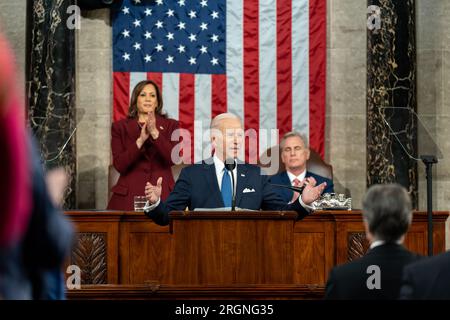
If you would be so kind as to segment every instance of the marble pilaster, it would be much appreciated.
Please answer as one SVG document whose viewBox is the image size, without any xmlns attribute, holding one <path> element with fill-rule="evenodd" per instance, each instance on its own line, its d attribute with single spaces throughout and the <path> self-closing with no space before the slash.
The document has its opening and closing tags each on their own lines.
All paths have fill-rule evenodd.
<svg viewBox="0 0 450 320">
<path fill-rule="evenodd" d="M 396 1 L 392 0 L 369 0 L 368 5 L 374 5 L 380 7 L 380 27 L 367 32 L 367 186 L 379 183 L 397 182 L 409 189 L 413 202 L 413 206 L 417 207 L 418 189 L 417 162 L 409 157 L 391 131 L 399 133 L 397 136 L 409 154 L 417 156 L 417 123 L 412 113 L 384 108 L 406 108 L 415 113 L 417 108 L 416 95 L 416 55 L 415 32 L 415 0 Z"/>
<path fill-rule="evenodd" d="M 27 66 L 26 71 L 28 107 L 28 118 L 30 126 L 39 146 L 42 159 L 47 168 L 64 167 L 70 177 L 64 200 L 65 209 L 74 208 L 76 202 L 75 195 L 76 155 L 74 131 L 76 127 L 75 114 L 75 46 L 74 29 L 69 28 L 66 23 L 69 17 L 67 10 L 68 6 L 73 5 L 74 0 L 29 0 L 27 4 Z"/>
</svg>

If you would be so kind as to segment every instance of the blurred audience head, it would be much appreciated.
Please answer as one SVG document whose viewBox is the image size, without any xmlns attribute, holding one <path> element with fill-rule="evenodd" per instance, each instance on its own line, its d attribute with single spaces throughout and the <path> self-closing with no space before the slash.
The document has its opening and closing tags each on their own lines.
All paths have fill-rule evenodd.
<svg viewBox="0 0 450 320">
<path fill-rule="evenodd" d="M 412 220 L 412 206 L 410 197 L 405 188 L 398 184 L 372 185 L 368 190 L 363 200 L 363 216 L 368 240 L 372 242 L 378 240 L 389 242 L 394 242 L 403 241 L 404 236 L 408 230 Z"/>
<path fill-rule="evenodd" d="M 10 246 L 19 240 L 23 235 L 26 230 L 31 204 L 31 182 L 29 177 L 28 162 L 27 141 L 24 112 L 24 104 L 19 97 L 16 80 L 14 56 L 10 47 L 0 29 L 0 202 L 2 206 L 2 210 L 0 210 L 0 248 Z"/>
</svg>

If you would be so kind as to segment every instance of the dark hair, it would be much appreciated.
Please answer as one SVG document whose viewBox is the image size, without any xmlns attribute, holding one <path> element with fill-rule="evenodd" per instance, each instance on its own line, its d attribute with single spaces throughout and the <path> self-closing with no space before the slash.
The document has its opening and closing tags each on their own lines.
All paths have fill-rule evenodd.
<svg viewBox="0 0 450 320">
<path fill-rule="evenodd" d="M 375 237 L 378 240 L 389 242 L 394 242 L 400 239 L 407 231 L 411 223 L 412 217 L 412 206 L 410 197 L 405 188 L 398 184 L 386 184 L 384 185 L 375 185 L 370 187 L 363 201 L 363 215 L 368 224 L 369 230 Z"/>
<path fill-rule="evenodd" d="M 131 97 L 128 112 L 128 118 L 137 118 L 138 116 L 137 101 L 139 95 L 146 85 L 150 84 L 154 86 L 158 103 L 158 105 L 155 111 L 156 114 L 164 117 L 168 117 L 167 116 L 166 114 L 162 112 L 163 104 L 161 93 L 159 88 L 154 81 L 150 80 L 144 80 L 140 82 L 134 87 Z"/>
</svg>

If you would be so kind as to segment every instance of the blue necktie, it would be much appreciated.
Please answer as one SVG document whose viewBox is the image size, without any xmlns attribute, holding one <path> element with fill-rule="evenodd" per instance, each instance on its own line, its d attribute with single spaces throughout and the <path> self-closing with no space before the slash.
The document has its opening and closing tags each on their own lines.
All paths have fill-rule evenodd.
<svg viewBox="0 0 450 320">
<path fill-rule="evenodd" d="M 221 189 L 222 198 L 224 203 L 225 207 L 231 207 L 232 203 L 232 194 L 231 179 L 227 169 L 225 167 L 224 169 L 224 173 L 222 178 Z"/>
</svg>

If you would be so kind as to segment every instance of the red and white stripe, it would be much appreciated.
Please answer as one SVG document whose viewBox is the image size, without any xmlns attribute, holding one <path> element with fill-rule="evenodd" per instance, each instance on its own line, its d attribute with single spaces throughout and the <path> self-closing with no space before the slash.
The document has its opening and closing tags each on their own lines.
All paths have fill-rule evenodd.
<svg viewBox="0 0 450 320">
<path fill-rule="evenodd" d="M 191 147 L 192 161 L 198 161 L 209 155 L 207 130 L 211 118 L 223 112 L 231 112 L 240 116 L 246 129 L 265 130 L 278 129 L 280 136 L 289 131 L 296 130 L 308 136 L 310 140 L 310 146 L 323 156 L 324 152 L 326 69 L 326 0 L 234 0 L 226 2 L 227 19 L 226 75 L 182 74 L 170 73 L 114 72 L 114 122 L 126 116 L 131 90 L 139 80 L 152 79 L 160 86 L 164 99 L 164 108 L 170 117 L 179 120 L 181 126 L 189 131 L 195 139 Z M 268 135 L 260 134 L 258 153 L 279 142 Z"/>
</svg>

